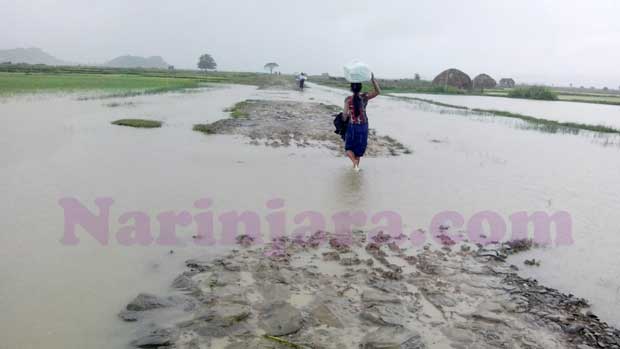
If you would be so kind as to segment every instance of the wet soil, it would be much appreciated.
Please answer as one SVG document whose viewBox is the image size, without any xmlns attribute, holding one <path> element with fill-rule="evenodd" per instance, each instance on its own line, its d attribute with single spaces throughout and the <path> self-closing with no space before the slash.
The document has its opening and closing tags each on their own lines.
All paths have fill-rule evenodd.
<svg viewBox="0 0 620 349">
<path fill-rule="evenodd" d="M 174 281 L 175 294 L 163 296 L 141 294 L 120 313 L 123 320 L 139 322 L 141 330 L 132 346 L 146 348 L 515 348 L 619 348 L 620 332 L 604 323 L 588 310 L 586 301 L 540 285 L 534 280 L 521 278 L 515 272 L 516 267 L 504 262 L 505 254 L 519 251 L 524 244 L 482 247 L 468 244 L 454 245 L 447 239 L 439 239 L 446 245 L 439 249 L 406 250 L 407 237 L 393 238 L 381 233 L 370 238 L 361 232 L 344 235 L 335 235 L 320 231 L 307 237 L 279 238 L 266 245 L 255 245 L 252 236 L 239 237 L 240 248 L 222 257 L 187 261 L 187 270 Z"/>
<path fill-rule="evenodd" d="M 218 134 L 241 135 L 249 138 L 249 143 L 255 145 L 264 145 L 274 147 L 292 146 L 303 147 L 317 147 L 329 149 L 336 154 L 343 154 L 343 142 L 339 135 L 334 132 L 335 128 L 333 124 L 334 116 L 342 111 L 340 107 L 318 103 L 283 101 L 248 100 L 235 105 L 231 111 L 231 118 L 220 120 L 210 124 L 196 125 L 194 129 L 209 134 Z M 369 132 L 367 155 L 372 157 L 395 156 L 412 153 L 407 147 L 392 137 L 377 134 L 372 128 Z"/>
</svg>

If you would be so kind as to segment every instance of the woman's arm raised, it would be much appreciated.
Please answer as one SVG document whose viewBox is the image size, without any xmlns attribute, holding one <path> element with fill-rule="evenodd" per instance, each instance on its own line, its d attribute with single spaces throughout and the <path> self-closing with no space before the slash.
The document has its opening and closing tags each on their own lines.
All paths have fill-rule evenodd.
<svg viewBox="0 0 620 349">
<path fill-rule="evenodd" d="M 374 76 L 374 73 L 372 73 L 371 77 L 371 81 L 373 85 L 373 89 L 374 89 L 372 92 L 368 93 L 368 98 L 369 100 L 374 98 L 381 94 L 381 90 L 379 85 Z"/>
</svg>

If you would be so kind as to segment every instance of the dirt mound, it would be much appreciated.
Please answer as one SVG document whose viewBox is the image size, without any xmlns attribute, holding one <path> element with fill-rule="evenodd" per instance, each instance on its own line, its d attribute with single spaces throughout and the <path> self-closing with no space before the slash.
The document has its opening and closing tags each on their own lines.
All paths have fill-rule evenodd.
<svg viewBox="0 0 620 349">
<path fill-rule="evenodd" d="M 438 85 L 445 85 L 454 87 L 460 89 L 470 90 L 473 87 L 471 78 L 465 73 L 457 69 L 448 69 L 440 74 L 433 80 L 433 84 Z"/>
<path fill-rule="evenodd" d="M 334 133 L 333 119 L 334 115 L 341 111 L 341 107 L 319 103 L 308 103 L 285 101 L 247 100 L 236 105 L 230 109 L 231 118 L 220 120 L 210 124 L 196 125 L 193 129 L 208 134 L 225 134 L 242 135 L 250 138 L 250 144 L 257 145 L 261 144 L 273 147 L 291 146 L 304 147 L 322 147 L 332 150 L 338 154 L 343 154 L 343 143 L 339 135 Z M 367 156 L 375 157 L 384 156 L 395 156 L 412 152 L 398 141 L 388 136 L 381 136 L 376 134 L 375 130 L 371 129 L 369 133 Z"/>
</svg>

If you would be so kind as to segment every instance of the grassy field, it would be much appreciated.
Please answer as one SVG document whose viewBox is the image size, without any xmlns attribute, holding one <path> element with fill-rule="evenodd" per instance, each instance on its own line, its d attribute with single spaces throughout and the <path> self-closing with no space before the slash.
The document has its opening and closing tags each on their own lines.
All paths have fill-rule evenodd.
<svg viewBox="0 0 620 349">
<path fill-rule="evenodd" d="M 36 65 L 0 65 L 0 95 L 45 92 L 70 91 L 103 91 L 114 96 L 129 96 L 137 94 L 157 93 L 197 87 L 212 83 L 228 83 L 252 85 L 263 87 L 282 84 L 294 78 L 287 76 L 279 76 L 256 73 L 228 72 L 204 72 L 188 70 L 174 70 L 130 69 L 83 67 L 55 67 Z"/>
<path fill-rule="evenodd" d="M 189 79 L 175 78 L 149 77 L 134 75 L 110 74 L 86 74 L 64 73 L 57 74 L 43 73 L 36 73 L 32 74 L 22 73 L 0 73 L 0 93 L 4 94 L 11 93 L 25 93 L 43 91 L 57 91 L 61 90 L 66 91 L 89 90 L 123 91 L 138 90 L 166 90 L 197 87 L 198 81 Z"/>
</svg>

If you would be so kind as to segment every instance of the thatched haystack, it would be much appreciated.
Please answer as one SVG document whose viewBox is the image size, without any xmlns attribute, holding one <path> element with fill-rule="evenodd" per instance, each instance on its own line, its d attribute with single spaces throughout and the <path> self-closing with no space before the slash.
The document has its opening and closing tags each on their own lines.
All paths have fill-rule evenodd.
<svg viewBox="0 0 620 349">
<path fill-rule="evenodd" d="M 502 78 L 499 83 L 500 87 L 505 88 L 514 88 L 516 84 L 514 79 L 508 78 Z"/>
<path fill-rule="evenodd" d="M 497 83 L 495 79 L 494 79 L 490 76 L 486 74 L 479 74 L 479 75 L 475 77 L 473 81 L 473 85 L 474 89 L 491 89 L 496 87 Z"/>
<path fill-rule="evenodd" d="M 470 77 L 465 73 L 457 69 L 448 69 L 440 74 L 433 80 L 433 84 L 441 86 L 451 86 L 460 89 L 470 90 L 472 87 L 472 81 Z"/>
</svg>

